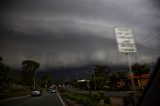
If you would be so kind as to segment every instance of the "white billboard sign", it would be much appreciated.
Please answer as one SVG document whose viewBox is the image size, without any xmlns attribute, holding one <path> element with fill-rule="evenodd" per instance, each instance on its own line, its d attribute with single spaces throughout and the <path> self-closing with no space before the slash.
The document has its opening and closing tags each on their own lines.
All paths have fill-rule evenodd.
<svg viewBox="0 0 160 106">
<path fill-rule="evenodd" d="M 120 27 L 116 27 L 114 28 L 117 41 L 118 47 L 119 52 L 129 53 L 130 52 L 136 52 L 137 50 L 136 49 L 135 42 L 133 37 L 133 33 L 131 28 Z"/>
</svg>

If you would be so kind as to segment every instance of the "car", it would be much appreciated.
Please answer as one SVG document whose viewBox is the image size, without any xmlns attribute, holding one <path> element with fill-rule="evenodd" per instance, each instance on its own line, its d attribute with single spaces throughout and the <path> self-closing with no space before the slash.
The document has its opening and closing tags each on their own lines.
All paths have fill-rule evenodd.
<svg viewBox="0 0 160 106">
<path fill-rule="evenodd" d="M 40 90 L 33 90 L 31 93 L 32 98 L 34 96 L 42 96 L 42 91 Z"/>
<path fill-rule="evenodd" d="M 56 93 L 56 91 L 57 90 L 53 89 L 52 88 L 51 93 Z"/>
</svg>

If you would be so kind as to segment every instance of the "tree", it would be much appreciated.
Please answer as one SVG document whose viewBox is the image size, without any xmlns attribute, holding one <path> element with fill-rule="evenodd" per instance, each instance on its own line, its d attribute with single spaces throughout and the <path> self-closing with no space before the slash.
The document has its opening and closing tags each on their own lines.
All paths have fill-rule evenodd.
<svg viewBox="0 0 160 106">
<path fill-rule="evenodd" d="M 40 64 L 38 62 L 31 60 L 25 60 L 21 63 L 23 71 L 22 72 L 22 81 L 24 85 L 27 85 L 31 87 L 33 84 L 33 82 L 36 70 L 39 68 Z"/>
<path fill-rule="evenodd" d="M 3 59 L 4 58 L 0 57 L 0 63 L 2 63 Z"/>
<path fill-rule="evenodd" d="M 118 71 L 120 72 L 116 72 L 117 76 L 119 80 L 125 80 L 128 76 L 128 72 L 126 71 Z"/>
<path fill-rule="evenodd" d="M 37 70 L 39 68 L 40 64 L 38 62 L 31 60 L 24 60 L 21 65 L 22 65 L 22 69 L 25 71 L 33 71 L 33 72 Z"/>
<path fill-rule="evenodd" d="M 110 87 L 116 89 L 117 89 L 117 82 L 120 81 L 125 81 L 123 82 L 127 83 L 128 78 L 127 80 L 128 74 L 128 72 L 126 71 L 120 71 L 118 72 L 114 72 L 110 74 Z"/>
<path fill-rule="evenodd" d="M 93 87 L 93 83 L 95 88 L 95 85 L 97 90 L 102 90 L 104 87 L 106 81 L 109 80 L 109 76 L 110 70 L 108 66 L 102 65 L 94 65 L 94 70 L 95 74 L 94 72 L 95 75 L 92 75 L 92 78 L 90 82 L 91 86 L 92 87 Z M 95 80 L 95 84 L 94 85 L 94 80 Z"/>
<path fill-rule="evenodd" d="M 47 87 L 47 88 L 54 84 L 54 81 L 52 77 L 48 75 L 44 75 L 39 79 L 39 83 L 38 84 L 42 87 Z"/>
<path fill-rule="evenodd" d="M 110 82 L 109 80 L 110 84 L 110 88 L 116 88 L 117 86 L 116 87 L 117 83 L 117 82 L 119 78 L 116 72 L 112 73 L 111 72 L 110 78 Z"/>
<path fill-rule="evenodd" d="M 0 87 L 0 91 L 3 92 L 8 89 L 9 89 L 10 84 L 12 80 L 11 68 L 3 64 L 2 60 L 3 60 L 1 57 L 0 68 L 0 85 L 1 83 Z"/>
<path fill-rule="evenodd" d="M 16 71 L 15 69 L 11 69 L 12 79 L 12 83 L 17 84 L 22 84 L 21 77 L 22 79 L 21 73 L 17 72 Z"/>
<path fill-rule="evenodd" d="M 135 75 L 138 77 L 140 86 L 142 85 L 141 78 L 141 77 L 143 74 L 147 74 L 151 71 L 150 70 L 147 64 L 141 64 L 143 65 L 136 63 L 133 65 L 132 64 L 132 69 L 135 77 Z"/>
<path fill-rule="evenodd" d="M 143 65 L 136 63 L 133 65 L 132 64 L 132 69 L 134 74 L 137 75 L 141 76 L 143 74 L 147 74 L 151 71 L 150 70 L 147 64 L 141 64 Z"/>
</svg>

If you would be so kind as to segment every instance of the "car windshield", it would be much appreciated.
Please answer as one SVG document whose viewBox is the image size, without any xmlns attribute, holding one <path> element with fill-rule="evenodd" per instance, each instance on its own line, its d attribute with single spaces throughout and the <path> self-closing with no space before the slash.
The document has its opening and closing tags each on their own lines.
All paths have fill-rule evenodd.
<svg viewBox="0 0 160 106">
<path fill-rule="evenodd" d="M 0 3 L 0 85 L 0 106 L 20 106 L 24 105 L 33 106 L 62 106 L 69 105 L 74 106 L 78 105 L 87 106 L 125 106 L 134 105 L 138 102 L 141 95 L 146 88 L 149 82 L 152 77 L 157 59 L 160 57 L 160 35 L 160 2 L 157 0 L 1 0 Z"/>
</svg>

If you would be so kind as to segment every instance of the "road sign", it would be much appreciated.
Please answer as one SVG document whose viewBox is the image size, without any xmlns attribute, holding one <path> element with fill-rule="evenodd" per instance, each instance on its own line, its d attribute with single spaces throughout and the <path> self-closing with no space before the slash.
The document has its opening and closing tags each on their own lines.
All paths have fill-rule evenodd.
<svg viewBox="0 0 160 106">
<path fill-rule="evenodd" d="M 119 52 L 129 53 L 130 52 L 136 52 L 137 51 L 135 43 L 133 36 L 133 33 L 131 28 L 121 27 L 116 27 L 114 28 L 117 41 L 118 48 Z"/>
<path fill-rule="evenodd" d="M 135 42 L 133 37 L 133 33 L 131 28 L 119 27 L 115 27 L 114 29 L 117 41 L 118 48 L 119 52 L 125 53 L 128 64 L 128 66 L 130 74 L 132 74 L 132 69 L 131 65 L 132 66 L 130 57 L 129 53 L 131 52 L 135 52 L 137 51 L 136 49 Z M 135 84 L 134 79 L 131 79 L 131 82 L 133 91 L 136 91 L 135 86 Z M 136 96 L 134 93 L 134 103 L 136 103 Z"/>
</svg>

